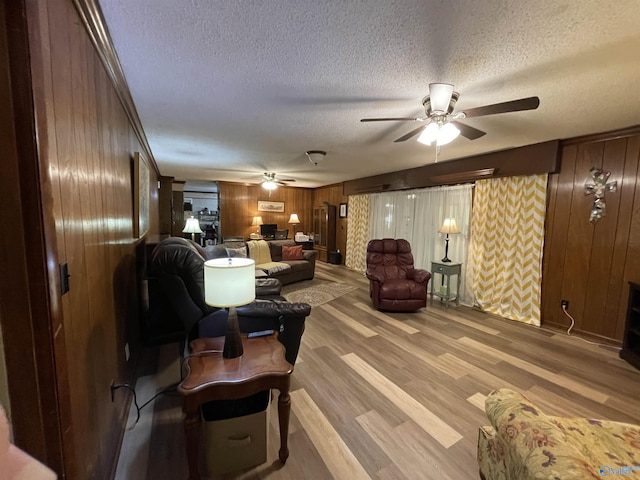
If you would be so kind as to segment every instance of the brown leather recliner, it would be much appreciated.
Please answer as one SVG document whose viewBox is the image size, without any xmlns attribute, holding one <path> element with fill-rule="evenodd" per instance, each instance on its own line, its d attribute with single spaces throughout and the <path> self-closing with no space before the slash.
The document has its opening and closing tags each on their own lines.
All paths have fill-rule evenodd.
<svg viewBox="0 0 640 480">
<path fill-rule="evenodd" d="M 394 239 L 386 238 L 370 240 L 367 247 L 367 264 L 366 275 L 370 282 L 370 295 L 374 308 L 380 310 L 410 312 L 426 306 L 427 288 L 431 273 L 426 270 L 414 268 L 414 261 L 409 242 L 403 239 Z"/>
</svg>

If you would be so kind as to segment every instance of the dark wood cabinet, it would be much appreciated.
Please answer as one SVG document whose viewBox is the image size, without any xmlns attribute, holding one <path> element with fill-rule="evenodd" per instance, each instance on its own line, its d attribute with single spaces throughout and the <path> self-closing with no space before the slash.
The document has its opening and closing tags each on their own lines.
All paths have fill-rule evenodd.
<svg viewBox="0 0 640 480">
<path fill-rule="evenodd" d="M 334 251 L 336 247 L 336 207 L 333 205 L 325 205 L 314 207 L 313 222 L 314 232 L 313 236 L 314 248 L 318 253 L 318 260 L 328 262 L 329 252 Z"/>
<path fill-rule="evenodd" d="M 640 368 L 640 284 L 629 282 L 630 286 L 629 299 L 623 345 L 619 355 L 628 362 L 637 368 Z"/>
</svg>

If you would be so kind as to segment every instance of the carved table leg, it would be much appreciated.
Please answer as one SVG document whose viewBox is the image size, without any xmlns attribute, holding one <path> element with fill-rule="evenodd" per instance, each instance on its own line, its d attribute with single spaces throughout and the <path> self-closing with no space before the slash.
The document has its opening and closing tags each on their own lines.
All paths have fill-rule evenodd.
<svg viewBox="0 0 640 480">
<path fill-rule="evenodd" d="M 184 423 L 185 439 L 187 457 L 189 472 L 189 480 L 200 480 L 199 465 L 199 447 L 200 425 L 201 420 L 199 408 L 191 408 L 185 405 L 184 409 L 185 413 Z"/>
<path fill-rule="evenodd" d="M 291 402 L 289 392 L 289 383 L 287 380 L 287 384 L 281 388 L 278 400 L 278 411 L 280 435 L 281 446 L 279 452 L 279 458 L 283 465 L 286 461 L 289 455 L 288 444 L 288 432 Z"/>
</svg>

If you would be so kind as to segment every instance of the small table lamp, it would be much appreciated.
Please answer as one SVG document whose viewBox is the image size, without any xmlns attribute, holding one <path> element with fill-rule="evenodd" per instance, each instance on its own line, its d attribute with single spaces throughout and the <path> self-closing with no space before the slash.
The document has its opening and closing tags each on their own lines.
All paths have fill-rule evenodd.
<svg viewBox="0 0 640 480">
<path fill-rule="evenodd" d="M 243 355 L 243 348 L 239 330 L 237 314 L 235 307 L 247 304 L 255 299 L 255 264 L 254 260 L 244 258 L 234 257 L 209 260 L 204 263 L 205 303 L 211 306 L 228 308 L 228 317 L 223 354 L 223 358 L 235 358 Z"/>
<path fill-rule="evenodd" d="M 192 241 L 195 241 L 195 233 L 202 234 L 203 232 L 199 225 L 199 220 L 192 216 L 187 219 L 185 226 L 182 232 L 185 233 L 191 233 L 192 237 Z"/>
<path fill-rule="evenodd" d="M 449 234 L 459 234 L 460 232 L 457 226 L 456 222 L 454 218 L 445 218 L 445 219 L 439 233 L 446 233 L 445 248 L 445 257 L 440 261 L 445 262 L 452 262 L 448 257 L 448 252 Z"/>
<path fill-rule="evenodd" d="M 262 217 L 260 216 L 254 216 L 252 220 L 251 226 L 253 226 L 258 227 L 256 231 L 257 234 L 261 233 L 260 232 L 259 226 L 263 224 L 264 223 Z"/>
<path fill-rule="evenodd" d="M 297 214 L 293 213 L 295 214 L 291 214 L 288 222 L 289 224 L 293 224 L 293 233 L 294 239 L 296 234 L 295 227 L 296 225 L 301 223 L 299 219 Z"/>
</svg>

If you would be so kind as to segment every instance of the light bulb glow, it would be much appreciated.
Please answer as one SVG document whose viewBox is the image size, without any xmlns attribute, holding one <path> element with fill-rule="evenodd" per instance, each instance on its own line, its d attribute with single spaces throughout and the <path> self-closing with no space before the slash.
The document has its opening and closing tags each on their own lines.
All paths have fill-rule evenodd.
<svg viewBox="0 0 640 480">
<path fill-rule="evenodd" d="M 442 145 L 447 144 L 454 140 L 460 133 L 459 129 L 451 123 L 446 123 L 440 128 L 439 133 L 437 140 L 437 145 Z"/>
<path fill-rule="evenodd" d="M 437 122 L 431 122 L 424 130 L 420 135 L 417 140 L 421 143 L 428 145 L 430 145 L 437 140 L 439 132 L 439 128 Z"/>
<path fill-rule="evenodd" d="M 432 121 L 424 130 L 418 138 L 418 142 L 425 144 L 430 146 L 434 141 L 438 145 L 444 145 L 449 143 L 455 139 L 460 133 L 459 129 L 451 123 L 440 124 L 436 121 Z"/>
</svg>

